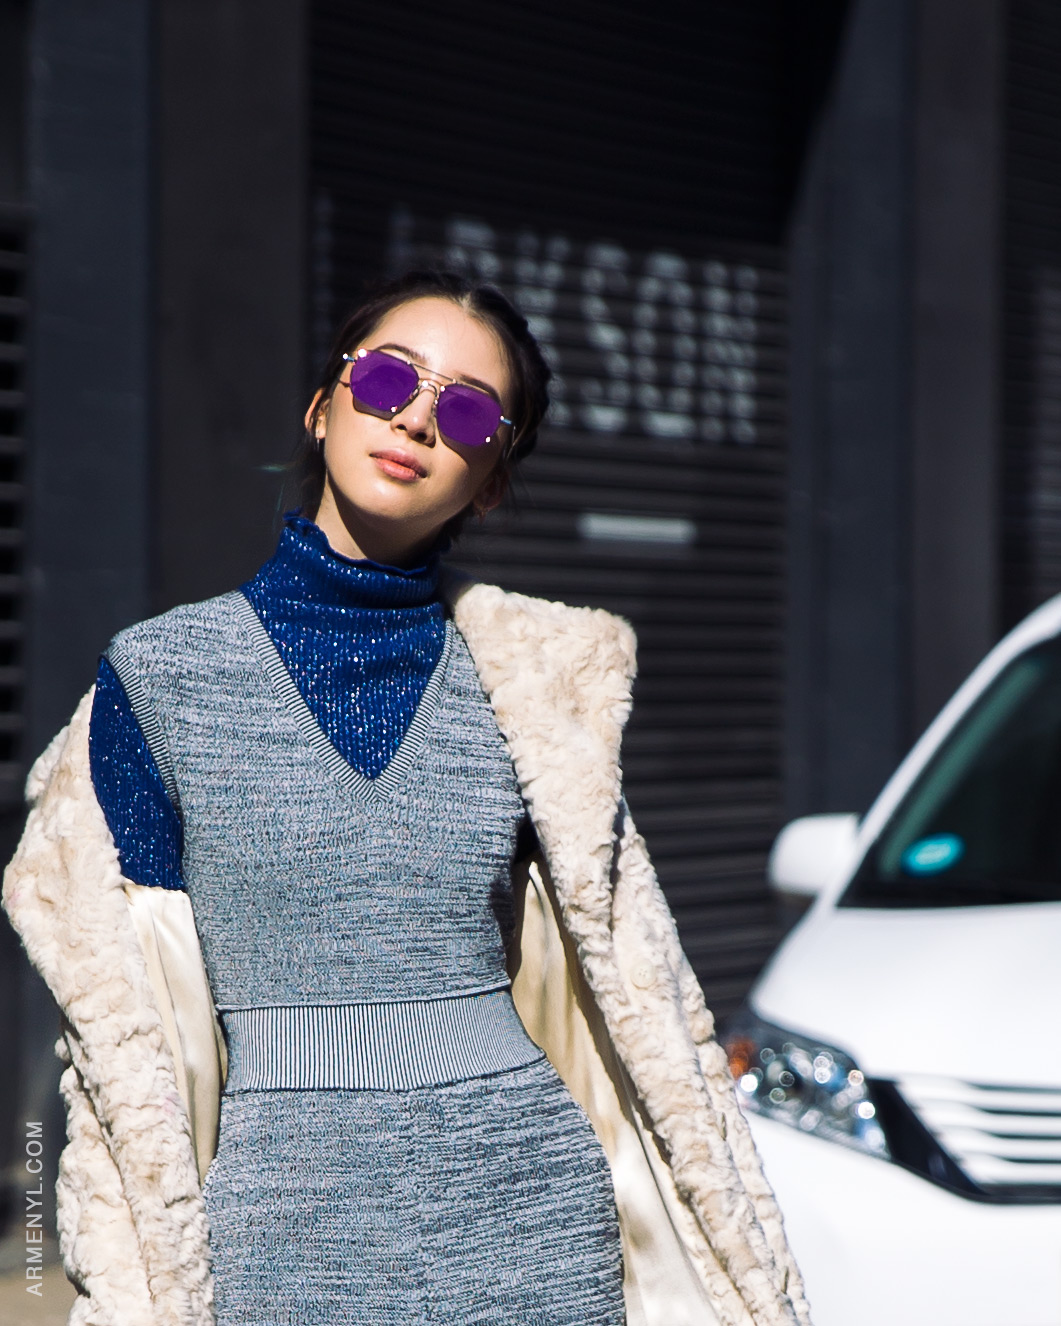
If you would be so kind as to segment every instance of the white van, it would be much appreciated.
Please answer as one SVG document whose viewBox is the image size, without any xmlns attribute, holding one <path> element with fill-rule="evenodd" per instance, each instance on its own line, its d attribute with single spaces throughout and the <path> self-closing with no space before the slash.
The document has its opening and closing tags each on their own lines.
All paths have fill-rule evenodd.
<svg viewBox="0 0 1061 1326">
<path fill-rule="evenodd" d="M 837 814 L 796 820 L 779 835 L 769 864 L 773 885 L 785 894 L 817 895 L 814 905 L 780 947 L 722 1039 L 807 1287 L 815 1326 L 1061 1326 L 1061 600 L 1060 595 L 1032 614 L 987 656 L 908 755 L 864 819 Z"/>
</svg>

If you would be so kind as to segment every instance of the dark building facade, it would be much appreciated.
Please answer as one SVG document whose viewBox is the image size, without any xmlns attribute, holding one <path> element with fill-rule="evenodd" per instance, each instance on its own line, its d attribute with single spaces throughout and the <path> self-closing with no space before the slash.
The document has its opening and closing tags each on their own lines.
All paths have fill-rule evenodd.
<svg viewBox="0 0 1061 1326">
<path fill-rule="evenodd" d="M 763 870 L 774 833 L 792 813 L 865 809 L 898 757 L 1002 628 L 1061 585 L 1055 481 L 1061 286 L 1053 163 L 1061 146 L 1061 18 L 1031 0 L 870 0 L 822 5 L 675 3 L 651 14 L 635 4 L 350 6 L 327 0 L 102 0 L 88 11 L 69 0 L 0 1 L 3 116 L 0 175 L 0 812 L 13 844 L 23 773 L 93 679 L 96 656 L 116 629 L 150 613 L 234 587 L 269 554 L 278 524 L 279 473 L 297 438 L 308 386 L 340 318 L 371 278 L 417 262 L 453 266 L 503 286 L 531 319 L 557 374 L 554 416 L 506 508 L 470 531 L 457 552 L 464 567 L 511 589 L 621 611 L 638 631 L 640 674 L 624 753 L 628 794 L 712 1007 L 734 1009 L 781 934 Z M 5 927 L 2 984 L 18 1078 L 0 1098 L 5 1141 L 25 1114 L 56 1120 L 53 1010 Z"/>
</svg>

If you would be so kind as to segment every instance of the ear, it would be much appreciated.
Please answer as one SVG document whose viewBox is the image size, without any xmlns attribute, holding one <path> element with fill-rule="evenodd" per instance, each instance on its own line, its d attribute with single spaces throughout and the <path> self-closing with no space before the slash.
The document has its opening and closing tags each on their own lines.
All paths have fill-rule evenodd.
<svg viewBox="0 0 1061 1326">
<path fill-rule="evenodd" d="M 308 433 L 317 424 L 317 436 L 320 436 L 319 425 L 320 419 L 326 421 L 327 415 L 327 403 L 322 404 L 323 391 L 317 390 L 304 417 L 304 426 Z"/>
<path fill-rule="evenodd" d="M 499 469 L 494 471 L 486 480 L 473 500 L 472 506 L 476 514 L 481 518 L 500 504 L 508 488 L 508 471 Z"/>
</svg>

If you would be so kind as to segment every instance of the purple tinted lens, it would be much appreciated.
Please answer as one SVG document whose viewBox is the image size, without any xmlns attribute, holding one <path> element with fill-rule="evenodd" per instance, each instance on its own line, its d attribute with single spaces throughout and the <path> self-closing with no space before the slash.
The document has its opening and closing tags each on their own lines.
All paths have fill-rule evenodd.
<svg viewBox="0 0 1061 1326">
<path fill-rule="evenodd" d="M 436 414 L 439 431 L 447 438 L 464 445 L 479 446 L 489 442 L 496 431 L 502 416 L 500 407 L 490 396 L 476 389 L 458 385 L 449 385 L 440 395 Z"/>
<path fill-rule="evenodd" d="M 417 387 L 418 374 L 412 366 L 383 352 L 369 351 L 365 356 L 355 359 L 351 364 L 349 379 L 351 392 L 356 401 L 371 410 L 392 411 L 404 405 Z"/>
</svg>

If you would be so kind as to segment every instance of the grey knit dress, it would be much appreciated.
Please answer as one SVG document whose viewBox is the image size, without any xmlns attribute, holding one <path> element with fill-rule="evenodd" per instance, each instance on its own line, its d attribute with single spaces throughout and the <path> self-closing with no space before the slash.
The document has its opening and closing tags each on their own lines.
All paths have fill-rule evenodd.
<svg viewBox="0 0 1061 1326">
<path fill-rule="evenodd" d="M 586 1117 L 520 1024 L 511 1001 L 504 948 L 511 912 L 509 874 L 523 808 L 512 765 L 465 645 L 452 623 L 412 721 L 385 769 L 371 780 L 352 768 L 325 735 L 247 599 L 237 593 L 169 613 L 119 635 L 108 654 L 183 824 L 182 868 L 230 1055 L 217 1151 L 204 1185 L 214 1261 L 217 1326 L 487 1324 L 491 1326 L 620 1326 L 624 1319 L 619 1233 L 608 1163 Z"/>
</svg>

